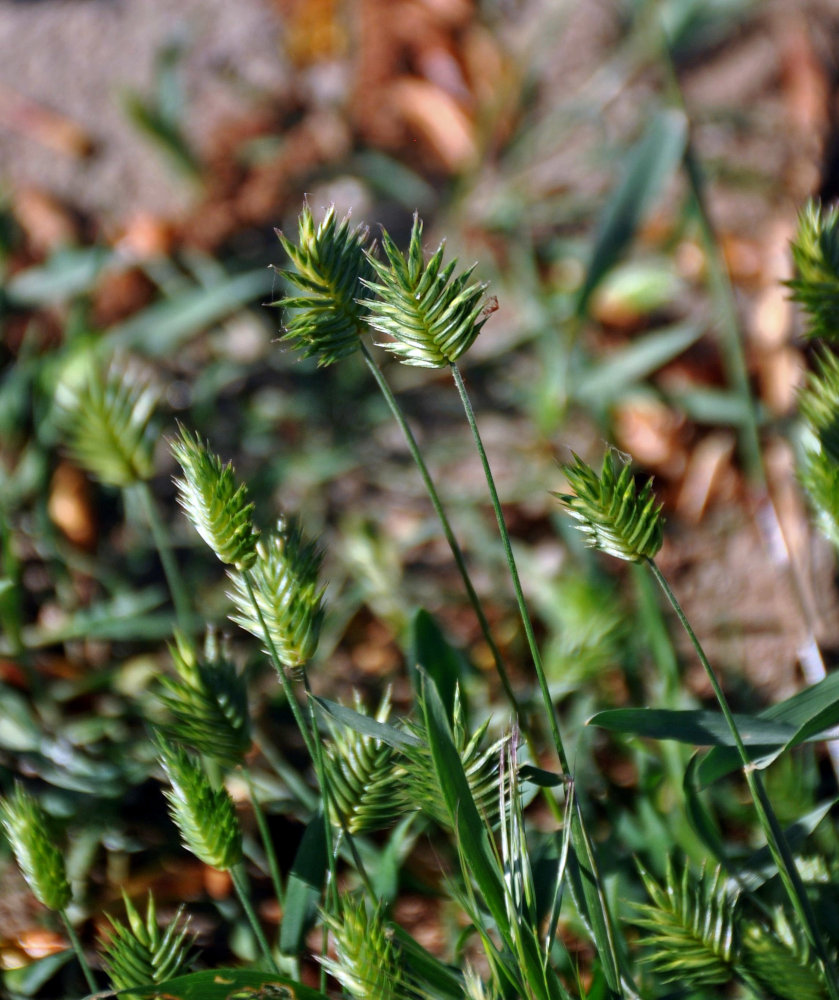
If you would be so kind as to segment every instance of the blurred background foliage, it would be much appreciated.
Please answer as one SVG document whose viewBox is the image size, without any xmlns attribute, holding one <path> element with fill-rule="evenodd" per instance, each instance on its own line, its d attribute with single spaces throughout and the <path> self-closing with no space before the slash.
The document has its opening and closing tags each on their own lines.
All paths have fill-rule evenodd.
<svg viewBox="0 0 839 1000">
<path fill-rule="evenodd" d="M 375 703 L 390 683 L 397 708 L 407 695 L 403 653 L 419 606 L 436 616 L 479 720 L 497 705 L 490 662 L 414 467 L 365 368 L 357 359 L 320 371 L 277 345 L 284 260 L 274 227 L 292 235 L 304 198 L 318 216 L 329 204 L 405 242 L 415 210 L 426 219 L 425 242 L 476 266 L 498 305 L 464 363 L 538 623 L 550 681 L 598 806 L 634 851 L 677 843 L 698 861 L 702 855 L 662 776 L 682 752 L 583 730 L 595 706 L 702 704 L 709 695 L 702 676 L 681 661 L 646 582 L 581 550 L 549 494 L 572 450 L 592 459 L 611 441 L 653 474 L 670 524 L 661 560 L 737 700 L 770 702 L 818 675 L 816 648 L 839 645 L 839 627 L 829 552 L 810 527 L 794 481 L 795 390 L 807 362 L 784 281 L 792 276 L 788 247 L 799 207 L 809 195 L 831 200 L 839 188 L 839 16 L 831 0 L 591 0 L 237 0 L 237 4 L 49 0 L 0 6 L 0 271 L 0 464 L 0 781 L 19 774 L 38 784 L 46 809 L 73 828 L 72 873 L 91 912 L 153 884 L 159 901 L 195 902 L 197 931 L 211 944 L 230 895 L 223 878 L 175 856 L 142 720 L 162 717 L 154 679 L 170 667 L 174 614 L 138 492 L 91 480 L 72 451 L 62 398 L 83 386 L 88 366 L 128 357 L 157 406 L 150 416 L 148 482 L 193 597 L 193 633 L 226 622 L 225 578 L 177 510 L 167 444 L 179 419 L 206 438 L 248 484 L 262 524 L 295 510 L 326 551 L 329 611 L 313 686 L 348 702 L 355 684 Z M 516 683 L 533 682 L 505 580 L 475 457 L 446 376 L 381 360 L 438 477 Z M 287 779 L 261 778 L 290 865 L 308 804 L 285 708 L 261 661 L 237 637 L 232 650 L 262 692 L 256 741 Z M 9 866 L 0 880 L 0 947 L 8 970 L 62 947 L 42 926 Z M 399 919 L 439 945 L 449 919 L 426 892 L 428 859 L 418 846 Z M 778 798 L 818 782 L 817 761 L 805 773 L 777 774 Z M 730 788 L 718 806 L 735 830 L 742 805 Z M 54 973 L 41 964 L 42 974 L 8 987 L 32 995 Z M 245 936 L 215 946 L 247 955 Z"/>
</svg>

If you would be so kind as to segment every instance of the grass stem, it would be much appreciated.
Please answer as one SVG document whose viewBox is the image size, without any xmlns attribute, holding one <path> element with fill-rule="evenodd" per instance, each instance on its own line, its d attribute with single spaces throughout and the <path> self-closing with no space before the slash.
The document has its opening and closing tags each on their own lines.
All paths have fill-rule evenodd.
<svg viewBox="0 0 839 1000">
<path fill-rule="evenodd" d="M 570 776 L 569 763 L 560 732 L 555 710 L 549 689 L 531 619 L 527 607 L 506 523 L 488 458 L 481 438 L 472 406 L 459 367 L 451 362 L 450 367 L 481 462 L 513 586 L 520 616 L 548 718 L 553 741 L 564 775 Z"/>
<path fill-rule="evenodd" d="M 252 806 L 265 853 L 273 886 L 277 900 L 281 908 L 284 906 L 284 896 L 281 876 L 275 850 L 264 812 L 258 798 L 257 792 L 250 769 L 244 765 L 242 772 L 249 791 Z"/>
<path fill-rule="evenodd" d="M 315 752 L 313 740 L 309 731 L 285 668 L 279 656 L 264 617 L 255 592 L 250 571 L 244 570 L 242 574 L 252 607 L 259 622 L 269 655 L 277 673 L 285 695 L 311 759 L 315 762 Z"/>
<path fill-rule="evenodd" d="M 459 572 L 470 603 L 477 617 L 482 634 L 493 658 L 496 669 L 506 696 L 515 714 L 519 718 L 521 731 L 526 735 L 525 721 L 506 668 L 470 576 L 462 550 L 456 538 L 440 497 L 406 417 L 382 373 L 363 341 L 361 347 L 362 355 L 404 436 L 410 453 L 417 467 Z"/>
<path fill-rule="evenodd" d="M 67 916 L 66 911 L 62 909 L 58 912 L 63 922 L 71 944 L 82 970 L 84 977 L 89 988 L 92 993 L 96 992 L 98 988 L 97 984 L 86 958 L 79 938 L 72 924 Z"/>
<path fill-rule="evenodd" d="M 635 993 L 630 976 L 622 974 L 610 914 L 591 841 L 586 830 L 578 796 L 575 793 L 571 827 L 571 837 L 580 871 L 576 886 L 578 902 L 587 907 L 592 934 L 610 989 L 619 996 Z M 554 744 L 563 774 L 571 778 L 571 772 L 566 751 L 562 740 L 555 708 L 550 693 L 540 653 L 521 584 L 509 534 L 491 468 L 480 434 L 474 412 L 460 370 L 454 362 L 449 364 L 481 462 L 512 582 L 521 619 L 541 693 Z"/>
<path fill-rule="evenodd" d="M 243 867 L 241 863 L 230 870 L 231 876 L 235 890 L 261 950 L 266 961 L 272 971 L 279 974 L 279 969 L 273 955 L 270 947 L 251 903 L 249 889 Z"/>
<path fill-rule="evenodd" d="M 149 485 L 144 481 L 138 481 L 132 487 L 141 505 L 160 559 L 174 606 L 177 621 L 180 628 L 185 634 L 189 634 L 192 616 L 191 611 L 191 604 L 186 586 L 174 556 L 168 534 L 164 527 L 157 510 Z"/>
<path fill-rule="evenodd" d="M 679 602 L 661 571 L 653 560 L 648 559 L 647 563 L 686 633 L 707 675 L 742 762 L 744 775 L 755 805 L 759 820 L 789 899 L 823 965 L 828 991 L 832 1000 L 839 1000 L 839 979 L 826 948 L 817 920 L 790 848 L 780 824 L 768 798 L 761 775 L 750 758 L 725 694 L 711 665 Z"/>
</svg>

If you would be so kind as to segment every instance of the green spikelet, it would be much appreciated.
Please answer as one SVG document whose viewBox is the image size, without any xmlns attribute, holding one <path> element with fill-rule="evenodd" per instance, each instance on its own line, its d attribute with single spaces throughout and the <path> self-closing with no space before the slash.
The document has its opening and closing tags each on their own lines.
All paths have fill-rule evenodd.
<svg viewBox="0 0 839 1000">
<path fill-rule="evenodd" d="M 207 865 L 220 870 L 228 870 L 238 864 L 242 857 L 241 832 L 232 799 L 224 787 L 214 788 L 198 762 L 182 748 L 169 745 L 161 738 L 157 742 L 160 762 L 172 786 L 165 791 L 172 818 L 179 830 L 185 847 Z"/>
<path fill-rule="evenodd" d="M 188 922 L 183 919 L 184 907 L 180 907 L 165 931 L 158 925 L 154 896 L 149 892 L 145 920 L 141 916 L 123 891 L 127 923 L 108 916 L 112 929 L 103 949 L 104 965 L 114 991 L 163 982 L 176 977 L 186 970 L 190 959 L 191 938 L 188 932 Z"/>
<path fill-rule="evenodd" d="M 96 478 L 107 485 L 123 487 L 151 478 L 154 472 L 153 451 L 156 436 L 151 425 L 159 394 L 149 375 L 137 365 L 114 359 L 104 370 L 92 366 L 79 385 L 64 381 L 58 387 L 57 400 L 63 415 L 63 424 L 69 450 L 79 465 Z"/>
<path fill-rule="evenodd" d="M 328 781 L 337 814 L 334 818 L 336 824 L 352 834 L 367 833 L 393 824 L 399 814 L 400 795 L 398 791 L 402 772 L 396 761 L 393 749 L 381 741 L 345 727 L 330 725 L 333 740 L 326 747 Z M 379 722 L 386 723 L 390 713 L 390 696 L 386 693 L 374 717 Z M 366 714 L 360 695 L 354 692 L 355 711 Z"/>
<path fill-rule="evenodd" d="M 640 915 L 633 922 L 649 931 L 643 942 L 651 950 L 646 959 L 666 981 L 677 981 L 685 990 L 697 990 L 705 987 L 729 982 L 734 976 L 733 966 L 736 956 L 734 913 L 736 900 L 727 891 L 721 869 L 717 869 L 712 877 L 704 874 L 693 884 L 686 866 L 680 879 L 676 877 L 669 859 L 664 884 L 660 884 L 639 864 L 640 873 L 652 903 L 636 905 Z"/>
<path fill-rule="evenodd" d="M 18 865 L 27 883 L 38 901 L 51 910 L 62 911 L 70 903 L 71 891 L 66 874 L 64 859 L 51 834 L 51 824 L 39 803 L 20 786 L 16 786 L 11 795 L 0 803 L 0 819 Z"/>
<path fill-rule="evenodd" d="M 800 481 L 806 491 L 815 510 L 817 523 L 822 532 L 839 548 L 839 466 L 821 451 L 805 453 L 799 474 Z"/>
<path fill-rule="evenodd" d="M 191 642 L 180 633 L 176 634 L 175 643 L 170 649 L 178 677 L 161 677 L 162 699 L 174 716 L 174 724 L 170 727 L 173 738 L 228 769 L 241 764 L 251 744 L 250 720 L 245 682 L 233 663 L 225 656 L 213 631 L 209 630 L 206 637 L 204 655 L 200 658 Z"/>
<path fill-rule="evenodd" d="M 835 339 L 839 331 L 839 213 L 835 208 L 825 212 L 817 202 L 810 202 L 800 214 L 798 229 L 791 249 L 799 277 L 789 283 L 793 291 L 793 298 L 803 305 L 808 319 L 808 335 L 814 338 Z"/>
<path fill-rule="evenodd" d="M 180 438 L 172 444 L 172 452 L 183 470 L 184 478 L 175 480 L 180 504 L 199 534 L 222 562 L 241 570 L 251 565 L 256 557 L 257 532 L 252 523 L 253 504 L 249 502 L 246 484 L 236 484 L 234 472 L 231 464 L 223 465 L 219 457 L 212 453 L 199 437 L 180 427 Z"/>
<path fill-rule="evenodd" d="M 416 995 L 407 988 L 398 951 L 385 922 L 381 904 L 369 913 L 363 900 L 354 901 L 349 897 L 344 897 L 340 918 L 325 914 L 324 919 L 334 938 L 336 958 L 325 958 L 321 960 L 329 973 L 338 980 L 345 991 L 356 1000 L 408 1000 Z"/>
<path fill-rule="evenodd" d="M 754 924 L 748 926 L 742 936 L 741 960 L 744 981 L 757 983 L 772 996 L 782 1000 L 827 1000 L 829 994 L 819 964 L 813 957 L 802 936 L 794 932 L 780 912 L 776 916 L 774 933 L 768 929 Z"/>
<path fill-rule="evenodd" d="M 266 642 L 265 629 L 281 662 L 289 669 L 301 668 L 312 658 L 317 647 L 323 615 L 323 589 L 318 580 L 321 555 L 316 545 L 305 539 L 297 522 L 279 521 L 276 531 L 259 542 L 256 549 L 257 557 L 246 578 L 243 573 L 230 573 L 234 589 L 229 595 L 238 612 L 230 617 L 241 627 Z M 249 578 L 262 616 L 256 614 L 248 587 Z"/>
<path fill-rule="evenodd" d="M 468 783 L 478 810 L 491 826 L 497 826 L 499 815 L 499 763 L 507 737 L 503 737 L 485 746 L 489 719 L 470 736 L 467 728 L 460 694 L 457 688 L 453 714 L 452 736 L 455 747 L 460 755 Z M 440 790 L 423 727 L 409 722 L 406 727 L 421 739 L 421 745 L 402 758 L 406 774 L 405 790 L 409 804 L 420 809 L 443 827 L 450 827 L 451 823 L 449 812 Z"/>
<path fill-rule="evenodd" d="M 360 336 L 367 330 L 363 304 L 370 294 L 362 282 L 374 275 L 364 252 L 368 242 L 367 227 L 350 228 L 348 217 L 337 223 L 333 206 L 328 210 L 322 222 L 316 228 L 310 208 L 305 205 L 298 219 L 298 242 L 296 246 L 278 231 L 278 237 L 293 267 L 280 273 L 305 293 L 301 296 L 290 297 L 273 304 L 283 306 L 289 313 L 283 338 L 302 352 L 304 357 L 316 357 L 318 366 L 330 365 L 358 349 Z"/>
<path fill-rule="evenodd" d="M 834 464 L 839 464 L 839 357 L 827 351 L 823 351 L 816 357 L 816 371 L 809 374 L 805 387 L 800 392 L 798 400 L 799 410 L 806 423 L 808 428 L 817 440 L 821 448 Z"/>
<path fill-rule="evenodd" d="M 580 523 L 576 526 L 584 533 L 588 545 L 625 560 L 639 562 L 646 558 L 652 559 L 661 547 L 663 534 L 662 530 L 661 505 L 657 504 L 650 479 L 638 492 L 629 464 L 619 461 L 611 449 L 605 456 L 600 476 L 576 455 L 574 465 L 563 465 L 562 470 L 575 494 L 554 494 L 572 517 Z"/>
<path fill-rule="evenodd" d="M 441 367 L 456 360 L 471 346 L 486 320 L 483 296 L 486 284 L 477 282 L 469 283 L 474 266 L 455 276 L 456 260 L 442 268 L 444 249 L 443 243 L 425 265 L 422 244 L 422 222 L 415 214 L 407 257 L 403 256 L 387 233 L 383 232 L 383 246 L 387 259 L 386 264 L 369 257 L 378 280 L 365 282 L 366 286 L 379 297 L 368 302 L 370 326 L 392 338 L 382 345 L 408 364 L 423 367 Z"/>
</svg>

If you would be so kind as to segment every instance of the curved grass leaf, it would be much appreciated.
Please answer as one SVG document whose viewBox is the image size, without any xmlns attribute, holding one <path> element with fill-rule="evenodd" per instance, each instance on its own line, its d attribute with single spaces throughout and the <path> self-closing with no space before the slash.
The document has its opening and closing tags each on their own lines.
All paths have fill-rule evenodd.
<svg viewBox="0 0 839 1000">
<path fill-rule="evenodd" d="M 90 292 L 95 286 L 102 272 L 114 259 L 116 255 L 106 247 L 95 246 L 86 248 L 72 248 L 60 250 L 52 254 L 45 264 L 27 268 L 10 278 L 6 285 L 6 294 L 13 305 L 21 307 L 30 307 L 56 304 L 78 295 Z"/>
<path fill-rule="evenodd" d="M 450 730 L 445 707 L 435 686 L 422 672 L 420 702 L 434 767 L 439 780 L 441 794 L 449 814 L 451 824 L 456 832 L 459 850 L 502 936 L 510 943 L 511 939 L 502 878 L 491 849 L 487 828 L 481 820 Z"/>
<path fill-rule="evenodd" d="M 379 722 L 372 718 L 331 700 L 315 696 L 314 701 L 327 716 L 363 735 L 377 739 L 399 750 L 406 750 L 420 746 L 422 741 L 411 733 L 405 732 L 387 724 Z"/>
<path fill-rule="evenodd" d="M 0 981 L 8 992 L 7 996 L 26 997 L 35 996 L 44 985 L 51 980 L 63 966 L 76 957 L 75 952 L 71 947 L 67 949 L 34 961 L 22 967 L 4 970 Z"/>
<path fill-rule="evenodd" d="M 161 983 L 135 987 L 114 995 L 129 995 L 135 997 L 169 996 L 183 1000 L 329 1000 L 326 994 L 284 976 L 269 972 L 237 968 L 220 968 L 190 974 Z M 89 995 L 85 1000 L 96 1000 L 101 994 Z"/>
<path fill-rule="evenodd" d="M 678 166 L 685 152 L 687 141 L 687 124 L 684 114 L 674 109 L 668 109 L 658 114 L 626 158 L 625 172 L 606 205 L 598 224 L 597 233 L 585 277 L 578 296 L 576 311 L 579 316 L 584 314 L 592 294 L 604 276 L 616 262 L 631 242 L 640 224 Z"/>
<path fill-rule="evenodd" d="M 776 743 L 755 749 L 755 759 L 762 757 L 766 766 L 788 749 L 801 743 L 818 741 L 831 735 L 831 731 L 839 722 L 839 672 L 833 672 L 821 681 L 760 712 L 758 718 L 792 727 L 794 732 L 787 741 L 781 744 Z M 698 780 L 701 787 L 705 787 L 742 766 L 735 748 L 717 747 L 710 751 L 702 760 L 698 767 Z"/>
<path fill-rule="evenodd" d="M 466 665 L 464 656 L 449 643 L 436 619 L 424 609 L 419 609 L 414 617 L 411 627 L 409 670 L 413 674 L 419 666 L 432 678 L 447 710 L 449 721 L 453 718 L 455 695 L 459 680 L 462 680 Z M 419 685 L 413 675 L 412 682 L 415 689 L 419 690 Z"/>
<path fill-rule="evenodd" d="M 633 340 L 628 346 L 612 353 L 574 381 L 572 392 L 574 399 L 585 403 L 600 405 L 618 396 L 630 386 L 648 377 L 660 368 L 677 357 L 700 338 L 705 331 L 700 324 L 683 323 L 667 327 Z"/>
<path fill-rule="evenodd" d="M 697 746 L 734 746 L 734 740 L 730 729 L 721 713 L 703 710 L 627 709 L 616 709 L 597 713 L 587 723 L 612 731 L 659 740 L 672 740 Z M 753 715 L 734 715 L 744 745 L 761 747 L 784 746 L 795 736 L 795 728 L 783 723 Z"/>
<path fill-rule="evenodd" d="M 154 303 L 125 321 L 111 328 L 107 337 L 101 339 L 102 347 L 112 352 L 116 349 L 135 349 L 146 357 L 159 357 L 168 356 L 188 339 L 229 316 L 234 312 L 258 300 L 270 291 L 274 279 L 266 268 L 229 276 L 209 288 L 197 286 L 168 299 Z"/>
</svg>

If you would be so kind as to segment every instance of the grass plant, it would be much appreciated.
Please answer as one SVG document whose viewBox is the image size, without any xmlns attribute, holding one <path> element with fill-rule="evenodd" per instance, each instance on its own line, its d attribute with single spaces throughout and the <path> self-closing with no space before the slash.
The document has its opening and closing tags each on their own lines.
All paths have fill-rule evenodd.
<svg viewBox="0 0 839 1000">
<path fill-rule="evenodd" d="M 157 397 L 125 362 L 115 362 L 62 390 L 63 434 L 71 455 L 93 476 L 120 490 L 140 488 L 177 617 L 169 650 L 173 671 L 155 685 L 156 697 L 142 705 L 143 720 L 153 732 L 154 768 L 183 846 L 204 865 L 229 874 L 239 902 L 233 922 L 250 943 L 250 962 L 208 969 L 179 908 L 164 928 L 153 894 L 142 917 L 129 896 L 93 960 L 84 952 L 68 912 L 73 895 L 64 854 L 48 835 L 42 806 L 20 785 L 2 801 L 2 823 L 17 861 L 36 898 L 65 921 L 87 988 L 129 991 L 130 995 L 235 1000 L 290 996 L 305 1000 L 341 995 L 358 1000 L 562 1000 L 732 996 L 838 1000 L 839 907 L 832 887 L 839 851 L 829 797 L 781 820 L 769 778 L 790 755 L 826 739 L 839 721 L 839 688 L 834 675 L 760 713 L 737 712 L 656 560 L 666 529 L 651 481 L 639 483 L 629 462 L 609 448 L 598 471 L 577 455 L 562 470 L 568 486 L 556 495 L 589 547 L 649 572 L 687 636 L 717 701 L 715 709 L 676 706 L 677 667 L 668 660 L 660 618 L 654 621 L 669 705 L 601 710 L 589 720 L 615 752 L 633 753 L 647 792 L 621 815 L 598 794 L 595 759 L 575 730 L 575 716 L 553 693 L 500 495 L 460 364 L 493 312 L 483 284 L 438 249 L 426 256 L 421 219 L 415 216 L 405 254 L 386 231 L 377 249 L 367 229 L 328 211 L 319 223 L 305 205 L 295 239 L 279 235 L 289 261 L 284 340 L 320 368 L 352 364 L 357 351 L 405 436 L 491 654 L 507 708 L 481 716 L 472 703 L 475 686 L 436 621 L 421 611 L 405 644 L 411 688 L 397 713 L 387 692 L 373 709 L 357 690 L 348 705 L 314 692 L 333 596 L 324 577 L 325 548 L 308 537 L 305 508 L 296 517 L 266 509 L 202 435 L 182 425 L 169 447 L 180 469 L 174 483 L 180 508 L 229 576 L 228 615 L 251 659 L 251 670 L 238 669 L 234 643 L 210 629 L 200 650 L 194 633 L 203 609 L 186 585 L 147 484 L 156 469 L 152 445 Z M 469 568 L 474 557 L 459 544 L 441 494 L 387 374 L 364 339 L 373 334 L 400 365 L 448 370 L 482 469 L 524 641 L 524 666 L 510 671 Z M 801 478 L 830 537 L 839 538 L 836 360 L 826 352 L 800 398 L 805 433 Z M 803 215 L 795 253 L 801 273 L 793 288 L 811 317 L 813 336 L 826 337 L 839 279 L 834 262 L 838 217 L 811 206 Z M 453 941 L 435 954 L 398 923 L 396 903 L 411 878 L 410 852 L 422 838 L 432 843 L 441 874 L 422 888 L 449 912 Z M 267 745 L 255 713 L 261 665 L 298 731 L 296 751 Z M 654 786 L 676 779 L 691 827 L 691 850 L 704 858 L 686 857 Z M 717 821 L 722 792 L 747 789 L 754 814 L 737 805 L 748 839 L 728 842 Z M 305 828 L 291 864 L 281 863 L 270 814 L 285 811 Z M 268 887 L 282 911 L 278 932 L 256 905 L 255 881 Z M 243 783 L 259 836 L 253 839 L 232 791 Z M 661 740 L 691 746 L 691 758 L 659 753 Z M 656 618 L 648 590 L 644 618 Z"/>
</svg>

